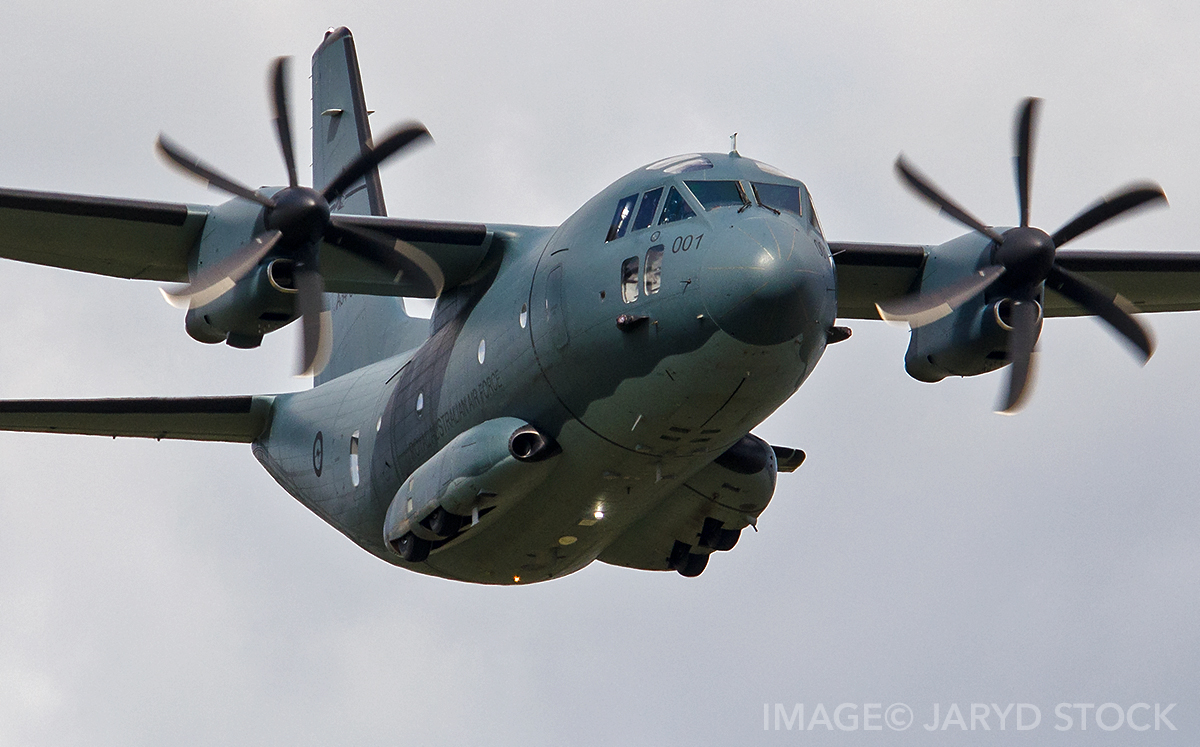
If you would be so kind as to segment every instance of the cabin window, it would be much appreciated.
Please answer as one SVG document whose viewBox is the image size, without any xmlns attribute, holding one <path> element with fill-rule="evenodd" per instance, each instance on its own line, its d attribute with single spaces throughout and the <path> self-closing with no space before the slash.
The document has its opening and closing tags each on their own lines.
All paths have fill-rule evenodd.
<svg viewBox="0 0 1200 747">
<path fill-rule="evenodd" d="M 625 303 L 631 303 L 637 300 L 639 295 L 639 259 L 635 256 L 624 260 L 621 267 L 621 280 L 622 298 Z"/>
<path fill-rule="evenodd" d="M 606 242 L 621 238 L 625 235 L 630 225 L 634 207 L 638 197 L 637 193 L 623 198 L 619 202 L 606 238 Z"/>
<path fill-rule="evenodd" d="M 645 192 L 644 194 L 633 225 L 633 230 L 638 230 L 643 229 L 649 226 L 653 223 L 661 197 L 664 189 L 661 187 Z"/>
<path fill-rule="evenodd" d="M 684 220 L 696 216 L 696 213 L 683 197 L 681 193 L 674 187 L 672 187 L 666 200 L 662 215 L 659 221 L 659 225 Z"/>
<path fill-rule="evenodd" d="M 664 249 L 663 245 L 657 245 L 650 248 L 647 252 L 645 259 L 644 284 L 645 293 L 649 295 L 657 293 L 660 289 L 661 285 L 661 272 Z"/>
<path fill-rule="evenodd" d="M 789 212 L 798 216 L 802 216 L 800 190 L 798 186 L 761 183 L 753 183 L 752 187 L 758 204 L 776 212 Z"/>
<path fill-rule="evenodd" d="M 738 181 L 687 181 L 686 185 L 706 210 L 712 210 L 719 207 L 730 206 L 747 207 L 750 203 Z"/>
<path fill-rule="evenodd" d="M 358 487 L 360 480 L 359 457 L 359 444 L 360 432 L 356 430 L 351 436 L 350 441 L 350 473 L 352 485 Z"/>
</svg>

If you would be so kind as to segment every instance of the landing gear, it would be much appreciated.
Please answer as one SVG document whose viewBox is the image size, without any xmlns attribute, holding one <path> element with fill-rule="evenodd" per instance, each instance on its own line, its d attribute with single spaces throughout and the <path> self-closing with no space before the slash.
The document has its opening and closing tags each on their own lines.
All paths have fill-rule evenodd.
<svg viewBox="0 0 1200 747">
<path fill-rule="evenodd" d="M 738 529 L 728 529 L 722 528 L 716 542 L 713 546 L 713 550 L 724 551 L 731 550 L 738 542 L 742 530 Z"/>
<path fill-rule="evenodd" d="M 668 559 L 668 566 L 686 577 L 695 577 L 700 575 L 706 567 L 709 557 L 709 553 L 691 553 L 691 546 L 677 540 Z"/>
<path fill-rule="evenodd" d="M 695 549 L 705 549 L 713 551 L 729 551 L 738 543 L 742 530 L 725 528 L 722 521 L 712 517 L 707 517 L 699 533 Z M 675 570 L 685 577 L 697 577 L 706 569 L 711 551 L 693 552 L 693 545 L 676 540 L 667 561 L 668 568 Z"/>
<path fill-rule="evenodd" d="M 441 537 L 453 537 L 470 518 L 453 514 L 439 506 L 423 523 L 435 534 Z"/>
<path fill-rule="evenodd" d="M 732 549 L 739 540 L 741 529 L 728 529 L 723 527 L 723 522 L 711 517 L 706 518 L 699 537 L 699 546 L 708 547 L 718 551 L 727 551 Z"/>
<path fill-rule="evenodd" d="M 677 569 L 680 574 L 685 577 L 698 577 L 705 569 L 710 556 L 708 553 L 699 554 L 689 553 L 681 568 Z"/>
<path fill-rule="evenodd" d="M 405 560 L 411 562 L 422 562 L 427 559 L 432 548 L 432 543 L 428 540 L 419 537 L 409 532 L 391 542 L 393 549 Z"/>
</svg>

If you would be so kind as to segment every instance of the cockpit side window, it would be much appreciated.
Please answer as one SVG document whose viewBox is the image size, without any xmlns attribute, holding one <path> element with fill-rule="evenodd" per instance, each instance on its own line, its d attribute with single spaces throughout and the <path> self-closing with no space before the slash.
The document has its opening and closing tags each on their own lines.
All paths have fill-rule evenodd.
<svg viewBox="0 0 1200 747">
<path fill-rule="evenodd" d="M 815 231 L 822 236 L 824 236 L 821 226 L 814 207 L 811 200 L 811 196 L 805 188 L 804 193 L 804 201 L 809 222 Z"/>
<path fill-rule="evenodd" d="M 639 195 L 635 194 L 622 198 L 619 202 L 615 212 L 606 238 L 606 242 L 621 238 L 625 235 L 629 227 L 634 207 Z"/>
<path fill-rule="evenodd" d="M 696 216 L 695 212 L 675 187 L 672 187 L 666 200 L 662 215 L 659 221 L 660 225 L 687 219 Z"/>
<path fill-rule="evenodd" d="M 798 186 L 763 183 L 752 183 L 756 199 L 759 205 L 778 212 L 785 211 L 799 216 L 803 216 L 801 204 L 800 188 Z"/>
<path fill-rule="evenodd" d="M 712 210 L 719 207 L 730 206 L 745 207 L 750 204 L 739 182 L 735 181 L 687 181 L 686 185 L 706 210 Z"/>
<path fill-rule="evenodd" d="M 641 204 L 638 210 L 633 226 L 633 230 L 638 230 L 648 227 L 653 223 L 663 191 L 662 186 L 643 193 Z"/>
</svg>

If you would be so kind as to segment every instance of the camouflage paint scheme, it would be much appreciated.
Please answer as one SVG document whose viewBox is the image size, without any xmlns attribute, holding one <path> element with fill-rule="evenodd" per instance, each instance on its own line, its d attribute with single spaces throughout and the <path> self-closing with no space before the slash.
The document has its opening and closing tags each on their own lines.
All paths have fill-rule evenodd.
<svg viewBox="0 0 1200 747">
<path fill-rule="evenodd" d="M 598 559 L 620 565 L 665 571 L 676 540 L 694 546 L 706 518 L 715 517 L 728 529 L 744 528 L 764 510 L 775 486 L 773 452 L 758 474 L 744 475 L 712 463 L 793 394 L 819 360 L 836 311 L 835 274 L 829 247 L 813 223 L 791 213 L 735 206 L 704 210 L 682 184 L 691 178 L 801 184 L 737 154 L 705 154 L 713 168 L 671 175 L 663 167 L 638 169 L 595 196 L 557 229 L 489 225 L 484 259 L 471 278 L 440 296 L 423 345 L 357 368 L 378 346 L 346 356 L 355 339 L 349 318 L 370 329 L 424 326 L 425 321 L 408 319 L 398 299 L 344 295 L 335 300 L 335 359 L 320 385 L 308 392 L 276 396 L 270 429 L 254 444 L 255 455 L 290 493 L 365 549 L 386 560 L 425 573 L 484 583 L 522 583 L 566 575 Z M 493 499 L 497 508 L 432 552 L 426 562 L 408 563 L 386 544 L 381 529 L 386 511 L 404 480 L 460 433 L 483 422 L 504 416 L 533 424 L 562 447 L 538 486 L 510 500 Z M 692 202 L 695 217 L 638 230 L 606 243 L 614 208 L 622 197 L 673 185 Z M 651 246 L 663 246 L 660 289 L 628 303 L 622 300 L 622 261 L 644 256 Z M 324 53 L 341 60 L 347 36 L 327 41 L 314 57 L 314 111 L 321 126 L 320 111 L 337 107 L 326 100 L 319 71 Z M 764 312 L 782 306 L 770 344 L 762 344 Z M 351 484 L 350 438 L 358 432 L 361 480 Z M 370 211 L 370 188 L 349 199 L 343 209 Z M 336 170 L 318 131 L 313 161 Z M 320 431 L 323 466 L 319 477 L 313 465 L 314 440 Z M 648 317 L 627 330 L 616 325 L 622 313 Z M 339 361 L 353 356 L 356 368 L 342 374 Z"/>
<path fill-rule="evenodd" d="M 243 442 L 289 493 L 361 547 L 390 563 L 430 575 L 488 584 L 526 583 L 560 577 L 599 561 L 634 568 L 700 574 L 712 553 L 729 550 L 769 504 L 780 469 L 796 469 L 804 454 L 765 443 L 749 432 L 798 390 L 831 342 L 848 336 L 834 318 L 876 318 L 874 301 L 952 282 L 986 262 L 992 247 L 974 234 L 931 247 L 825 242 L 804 184 L 737 152 L 673 157 L 636 169 L 594 197 L 557 228 L 388 219 L 376 170 L 331 206 L 336 218 L 398 241 L 416 272 L 392 278 L 326 242 L 319 249 L 333 325 L 332 360 L 309 391 L 270 396 L 117 400 L 0 401 L 0 429 Z M 119 277 L 179 282 L 233 251 L 264 228 L 263 209 L 241 198 L 211 208 L 0 189 L 0 256 Z M 347 29 L 331 30 L 313 57 L 314 184 L 325 184 L 372 143 L 353 40 Z M 1200 255 L 1122 254 L 1063 249 L 1061 263 L 1118 290 L 1143 311 L 1200 309 Z M 292 296 L 265 273 L 267 261 L 219 301 L 187 312 L 187 331 L 198 340 L 248 346 L 297 318 Z M 981 324 L 982 302 L 969 305 L 911 338 L 910 373 L 933 380 L 948 372 L 974 374 L 1006 364 L 985 355 L 1005 339 Z M 736 184 L 740 200 L 706 207 L 693 191 L 712 187 L 698 182 Z M 759 197 L 756 185 L 787 187 L 800 197 L 794 209 L 779 210 Z M 437 297 L 432 320 L 409 317 L 402 296 Z M 1041 298 L 1047 315 L 1077 315 L 1080 310 L 1048 289 Z M 648 225 L 618 220 L 662 189 Z M 673 189 L 692 214 L 666 220 Z"/>
</svg>

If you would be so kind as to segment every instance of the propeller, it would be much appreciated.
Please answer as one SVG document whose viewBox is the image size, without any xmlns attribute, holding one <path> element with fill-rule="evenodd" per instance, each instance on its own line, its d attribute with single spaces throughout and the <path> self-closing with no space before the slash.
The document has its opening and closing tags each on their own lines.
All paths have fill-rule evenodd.
<svg viewBox="0 0 1200 747">
<path fill-rule="evenodd" d="M 394 275 L 397 280 L 409 264 L 396 241 L 384 241 L 358 229 L 332 223 L 330 205 L 343 196 L 355 183 L 392 156 L 423 139 L 431 139 L 426 127 L 414 122 L 402 125 L 377 143 L 368 147 L 321 191 L 299 185 L 290 122 L 286 77 L 289 57 L 279 57 L 273 63 L 270 84 L 275 129 L 288 175 L 288 186 L 268 197 L 217 170 L 160 133 L 156 147 L 169 165 L 224 192 L 259 204 L 263 209 L 264 230 L 222 260 L 204 268 L 182 289 L 162 292 L 173 305 L 199 307 L 219 298 L 270 254 L 291 258 L 294 263 L 294 282 L 303 330 L 299 376 L 314 376 L 324 368 L 332 348 L 332 323 L 324 302 L 324 282 L 319 265 L 321 240 L 329 241 Z"/>
<path fill-rule="evenodd" d="M 906 322 L 916 328 L 944 317 L 969 300 L 992 289 L 1012 302 L 1008 321 L 1012 327 L 1008 342 L 1009 380 L 999 411 L 1013 414 L 1027 399 L 1041 310 L 1036 301 L 1044 284 L 1083 307 L 1091 314 L 1100 317 L 1133 346 L 1144 365 L 1155 349 L 1150 333 L 1134 317 L 1135 307 L 1120 295 L 1062 267 L 1056 260 L 1057 248 L 1127 212 L 1167 200 L 1160 186 L 1149 181 L 1131 184 L 1091 205 L 1052 234 L 1030 225 L 1030 207 L 1033 143 L 1041 99 L 1027 98 L 1018 111 L 1014 141 L 1014 167 L 1021 225 L 1001 232 L 984 224 L 947 195 L 900 155 L 894 167 L 904 183 L 947 216 L 994 242 L 989 265 L 947 287 L 876 304 L 884 320 Z"/>
</svg>

